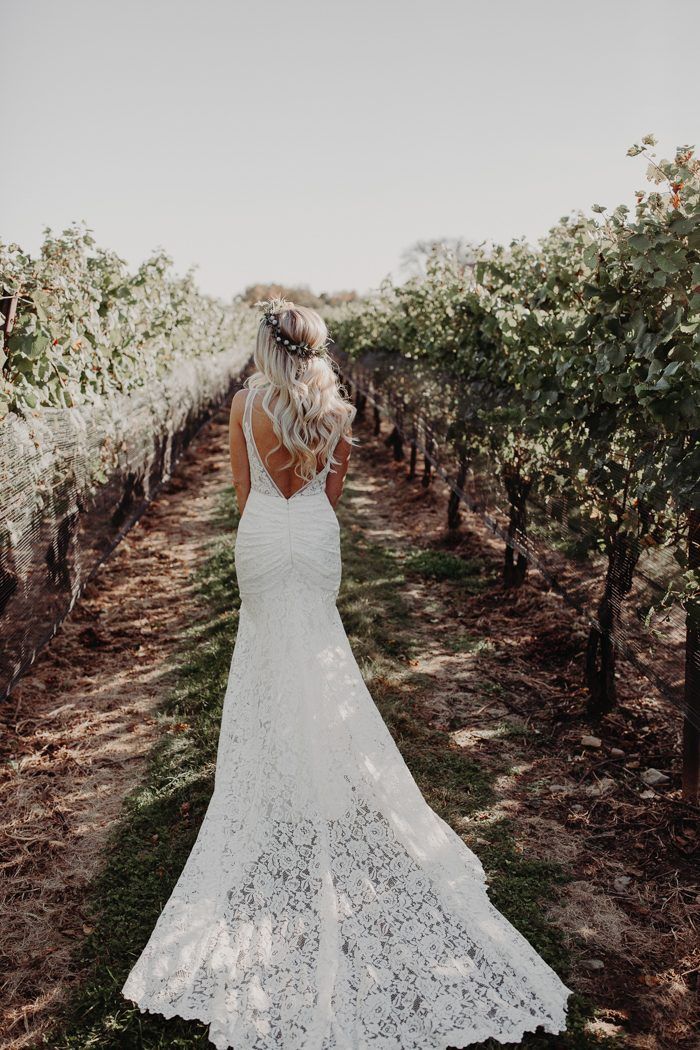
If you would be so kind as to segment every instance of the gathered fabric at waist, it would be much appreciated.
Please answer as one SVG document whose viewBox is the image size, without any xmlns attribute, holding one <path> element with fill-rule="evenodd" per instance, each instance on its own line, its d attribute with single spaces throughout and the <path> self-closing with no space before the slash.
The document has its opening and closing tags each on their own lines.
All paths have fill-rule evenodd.
<svg viewBox="0 0 700 1050">
<path fill-rule="evenodd" d="M 340 584 L 341 568 L 339 525 L 335 512 L 324 491 L 301 493 L 287 500 L 279 496 L 251 490 L 238 526 L 235 545 L 235 562 L 239 588 L 242 598 L 247 593 L 260 593 L 281 584 L 291 572 L 295 572 L 304 583 L 325 592 L 337 592 Z"/>
</svg>

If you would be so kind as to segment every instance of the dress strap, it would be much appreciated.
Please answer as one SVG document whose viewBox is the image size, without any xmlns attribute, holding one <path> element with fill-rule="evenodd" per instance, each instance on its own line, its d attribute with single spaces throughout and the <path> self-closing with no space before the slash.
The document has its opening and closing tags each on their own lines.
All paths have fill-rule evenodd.
<svg viewBox="0 0 700 1050">
<path fill-rule="evenodd" d="M 248 388 L 244 405 L 243 420 L 244 429 L 247 426 L 252 432 L 252 422 L 251 418 L 252 404 L 254 398 L 255 392 L 253 388 Z"/>
</svg>

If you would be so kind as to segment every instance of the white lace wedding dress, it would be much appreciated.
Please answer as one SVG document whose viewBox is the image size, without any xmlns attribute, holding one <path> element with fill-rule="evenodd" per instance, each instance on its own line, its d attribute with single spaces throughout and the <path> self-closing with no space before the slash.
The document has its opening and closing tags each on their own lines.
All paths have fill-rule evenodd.
<svg viewBox="0 0 700 1050">
<path fill-rule="evenodd" d="M 489 901 L 481 862 L 425 801 L 366 688 L 335 605 L 341 573 L 338 520 L 324 490 L 329 464 L 288 500 L 265 470 L 252 434 L 249 391 L 243 421 L 250 465 L 251 490 L 237 531 L 235 557 L 241 599 L 240 616 L 222 717 L 213 794 L 195 843 L 179 879 L 121 993 L 142 1010 L 208 1022 L 210 1041 L 220 1050 L 440 1050 L 492 1038 L 513 1043 L 540 1025 L 552 1034 L 564 1029 L 568 988 Z"/>
</svg>

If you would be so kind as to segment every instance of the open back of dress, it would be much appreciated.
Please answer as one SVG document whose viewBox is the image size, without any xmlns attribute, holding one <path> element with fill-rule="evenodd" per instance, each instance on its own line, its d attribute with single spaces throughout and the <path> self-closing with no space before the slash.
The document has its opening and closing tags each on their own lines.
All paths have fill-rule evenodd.
<svg viewBox="0 0 700 1050">
<path fill-rule="evenodd" d="M 272 495 L 278 495 L 284 499 L 293 499 L 305 495 L 312 495 L 315 491 L 324 490 L 331 465 L 331 457 L 328 458 L 322 470 L 318 471 L 315 477 L 301 486 L 291 496 L 285 496 L 272 473 L 265 464 L 265 456 L 260 452 L 254 433 L 252 416 L 255 399 L 255 390 L 249 390 L 246 397 L 242 423 L 247 445 L 249 462 L 251 466 L 251 488 L 256 491 Z"/>
</svg>

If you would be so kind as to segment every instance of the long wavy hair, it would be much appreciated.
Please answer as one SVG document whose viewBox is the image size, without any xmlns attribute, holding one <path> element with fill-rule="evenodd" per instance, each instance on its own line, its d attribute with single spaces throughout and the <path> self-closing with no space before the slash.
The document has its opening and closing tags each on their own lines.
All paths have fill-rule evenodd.
<svg viewBox="0 0 700 1050">
<path fill-rule="evenodd" d="M 263 390 L 262 407 L 271 420 L 278 442 L 265 458 L 283 446 L 291 454 L 287 466 L 294 465 L 296 475 L 308 482 L 315 474 L 319 455 L 324 463 L 341 437 L 347 437 L 356 412 L 339 380 L 338 375 L 327 353 L 329 337 L 327 327 L 321 316 L 313 309 L 299 306 L 285 299 L 272 299 L 255 305 L 274 312 L 279 318 L 279 333 L 293 345 L 305 344 L 319 352 L 306 359 L 295 356 L 278 344 L 263 316 L 260 320 L 253 359 L 256 370 L 243 384 L 254 389 Z M 332 457 L 331 465 L 339 462 Z"/>
</svg>

